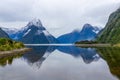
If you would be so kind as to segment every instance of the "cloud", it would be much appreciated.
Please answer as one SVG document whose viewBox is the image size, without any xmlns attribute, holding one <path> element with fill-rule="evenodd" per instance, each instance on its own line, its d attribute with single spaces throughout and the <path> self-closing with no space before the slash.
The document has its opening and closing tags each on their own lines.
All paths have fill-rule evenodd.
<svg viewBox="0 0 120 80">
<path fill-rule="evenodd" d="M 6 24 L 9 23 L 16 24 L 15 26 L 18 28 L 18 26 L 21 27 L 25 26 L 27 24 L 22 24 L 27 22 L 34 18 L 40 18 L 44 26 L 53 34 L 60 34 L 61 31 L 65 31 L 62 33 L 66 33 L 71 31 L 76 28 L 77 28 L 81 29 L 82 27 L 85 23 L 89 23 L 93 25 L 96 25 L 104 27 L 110 14 L 111 13 L 117 9 L 120 4 L 120 1 L 118 0 L 106 0 L 102 1 L 98 0 L 61 0 L 1 0 L 0 5 L 0 24 L 5 24 L 3 25 L 10 26 Z M 21 23 L 21 24 L 17 24 L 19 23 Z M 19 26 L 20 25 L 22 26 Z"/>
<path fill-rule="evenodd" d="M 23 0 L 25 1 L 21 0 L 2 0 L 0 3 L 0 21 L 10 22 L 15 21 L 24 21 L 30 19 L 30 16 L 32 12 L 30 11 L 32 11 L 31 7 L 32 9 L 32 2 L 34 1 L 30 0 Z"/>
<path fill-rule="evenodd" d="M 84 18 L 88 18 L 88 21 L 93 24 L 96 25 L 97 25 L 97 24 L 102 26 L 103 28 L 107 22 L 109 17 L 111 13 L 115 11 L 119 6 L 120 4 L 118 3 L 111 3 L 109 4 L 103 4 L 102 6 L 98 6 L 88 10 L 83 14 Z M 87 19 L 86 20 L 87 22 Z M 90 19 L 90 20 L 89 21 L 89 19 Z"/>
</svg>

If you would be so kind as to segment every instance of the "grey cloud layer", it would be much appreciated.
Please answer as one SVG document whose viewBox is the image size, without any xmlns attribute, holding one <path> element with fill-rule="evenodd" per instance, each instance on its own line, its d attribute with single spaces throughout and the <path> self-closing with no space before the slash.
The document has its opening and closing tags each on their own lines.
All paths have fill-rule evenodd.
<svg viewBox="0 0 120 80">
<path fill-rule="evenodd" d="M 9 21 L 7 22 L 12 21 L 25 21 L 27 19 L 28 20 L 29 19 L 32 12 L 32 8 L 31 10 L 32 6 L 32 2 L 34 1 L 28 0 L 3 0 L 1 1 L 0 2 L 0 21 Z"/>
<path fill-rule="evenodd" d="M 110 14 L 112 12 L 117 9 L 120 4 L 120 0 L 102 0 L 104 1 L 98 0 L 1 0 L 0 3 L 0 23 L 15 22 L 27 22 L 33 18 L 40 18 L 43 23 L 43 25 L 47 27 L 49 30 L 54 28 L 56 29 L 61 28 L 61 29 L 65 27 L 66 30 L 63 31 L 67 33 L 68 30 L 67 30 L 69 27 L 69 31 L 70 31 L 76 28 L 80 28 L 86 23 L 91 23 L 89 24 L 104 26 L 107 21 L 108 17 Z M 53 34 L 55 34 L 54 31 Z"/>
</svg>

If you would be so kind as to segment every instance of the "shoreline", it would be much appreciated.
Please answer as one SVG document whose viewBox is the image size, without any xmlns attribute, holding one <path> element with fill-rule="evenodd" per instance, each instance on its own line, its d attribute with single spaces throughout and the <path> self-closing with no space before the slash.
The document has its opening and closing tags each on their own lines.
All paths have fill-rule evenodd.
<svg viewBox="0 0 120 80">
<path fill-rule="evenodd" d="M 111 47 L 111 44 L 75 44 L 75 46 L 80 47 Z"/>
<path fill-rule="evenodd" d="M 0 51 L 0 58 L 3 57 L 8 56 L 11 55 L 9 56 L 14 55 L 21 54 L 25 54 L 25 52 L 27 52 L 31 50 L 30 48 L 20 48 L 22 49 L 17 49 L 9 51 Z"/>
</svg>

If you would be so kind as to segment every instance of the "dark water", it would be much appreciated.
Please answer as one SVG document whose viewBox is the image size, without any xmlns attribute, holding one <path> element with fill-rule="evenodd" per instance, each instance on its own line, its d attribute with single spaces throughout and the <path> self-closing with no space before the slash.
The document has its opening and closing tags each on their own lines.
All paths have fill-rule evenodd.
<svg viewBox="0 0 120 80">
<path fill-rule="evenodd" d="M 10 57 L 1 58 L 0 61 L 0 80 L 119 80 L 120 78 L 120 49 L 118 48 L 80 48 L 73 46 L 36 46 L 30 48 L 33 48 L 33 51 L 31 51 L 23 55 L 9 56 Z"/>
</svg>

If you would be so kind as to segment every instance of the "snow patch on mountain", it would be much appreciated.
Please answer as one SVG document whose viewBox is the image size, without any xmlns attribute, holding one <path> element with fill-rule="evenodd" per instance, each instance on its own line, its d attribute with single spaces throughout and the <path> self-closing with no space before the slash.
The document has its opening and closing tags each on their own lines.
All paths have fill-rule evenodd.
<svg viewBox="0 0 120 80">
<path fill-rule="evenodd" d="M 30 28 L 26 33 L 24 33 L 23 37 L 27 35 L 31 30 Z"/>
<path fill-rule="evenodd" d="M 99 32 L 100 31 L 93 30 L 94 33 L 98 34 Z"/>
<path fill-rule="evenodd" d="M 50 36 L 50 33 L 48 31 L 44 30 L 43 32 L 45 35 L 46 36 Z"/>
<path fill-rule="evenodd" d="M 37 30 L 36 34 L 34 35 L 38 35 L 42 33 L 43 33 L 42 30 Z"/>
<path fill-rule="evenodd" d="M 103 29 L 101 27 L 94 27 L 94 31 L 93 29 L 92 31 L 97 34 Z"/>
</svg>

